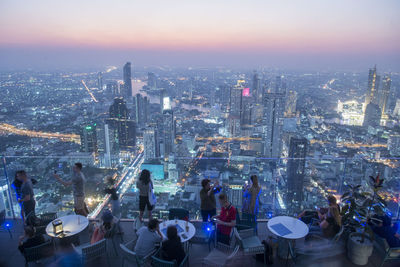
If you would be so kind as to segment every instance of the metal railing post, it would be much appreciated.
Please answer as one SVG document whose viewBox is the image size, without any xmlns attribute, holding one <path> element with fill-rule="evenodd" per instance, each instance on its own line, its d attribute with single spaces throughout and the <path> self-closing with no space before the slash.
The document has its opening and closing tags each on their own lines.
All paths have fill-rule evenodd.
<svg viewBox="0 0 400 267">
<path fill-rule="evenodd" d="M 9 202 L 10 207 L 14 221 L 16 219 L 14 209 L 12 197 L 11 190 L 11 185 L 8 176 L 6 168 L 6 159 L 4 155 L 3 158 L 2 156 L 3 162 L 4 174 L 7 182 L 7 186 L 8 190 L 7 190 Z"/>
</svg>

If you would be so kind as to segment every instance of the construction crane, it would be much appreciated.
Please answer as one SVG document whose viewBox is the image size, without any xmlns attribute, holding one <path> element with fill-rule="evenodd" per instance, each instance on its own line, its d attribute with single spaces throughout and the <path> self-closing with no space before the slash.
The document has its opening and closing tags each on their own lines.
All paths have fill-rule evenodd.
<svg viewBox="0 0 400 267">
<path fill-rule="evenodd" d="M 91 92 L 84 81 L 85 80 L 81 80 L 82 83 L 88 92 L 91 97 L 93 101 L 97 103 L 98 101 L 94 96 L 92 92 Z"/>
</svg>

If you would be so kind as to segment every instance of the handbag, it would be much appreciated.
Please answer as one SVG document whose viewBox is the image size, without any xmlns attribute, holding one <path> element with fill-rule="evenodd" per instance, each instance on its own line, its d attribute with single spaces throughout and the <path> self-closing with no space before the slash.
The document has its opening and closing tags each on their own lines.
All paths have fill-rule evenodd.
<svg viewBox="0 0 400 267">
<path fill-rule="evenodd" d="M 153 206 L 156 204 L 157 200 L 156 196 L 155 196 L 153 188 L 153 184 L 151 182 L 149 185 L 149 191 L 148 196 L 150 205 Z"/>
</svg>

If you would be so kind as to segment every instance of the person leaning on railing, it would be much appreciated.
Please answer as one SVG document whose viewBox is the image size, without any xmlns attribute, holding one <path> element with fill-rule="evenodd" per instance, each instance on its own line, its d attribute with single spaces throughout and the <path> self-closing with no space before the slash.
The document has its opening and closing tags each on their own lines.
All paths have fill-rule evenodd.
<svg viewBox="0 0 400 267">
<path fill-rule="evenodd" d="M 149 215 L 149 219 L 153 218 L 152 217 L 152 211 L 154 207 L 153 206 L 150 202 L 149 197 L 151 197 L 150 194 L 153 187 L 153 183 L 151 179 L 151 175 L 149 170 L 145 169 L 143 169 L 136 184 L 137 189 L 138 187 L 139 193 L 139 212 L 140 210 L 139 218 L 141 222 L 143 220 L 143 216 L 147 206 L 147 208 Z"/>
<path fill-rule="evenodd" d="M 243 188 L 243 205 L 242 212 L 248 214 L 252 215 L 257 216 L 259 205 L 259 196 L 261 192 L 261 187 L 259 186 L 258 179 L 257 175 L 252 175 L 250 178 L 250 184 L 246 184 Z"/>
<path fill-rule="evenodd" d="M 22 170 L 17 172 L 17 176 L 19 181 L 22 181 L 21 192 L 21 196 L 18 200 L 19 203 L 22 203 L 22 206 L 25 217 L 25 223 L 34 225 L 33 221 L 36 217 L 35 213 L 35 209 L 36 203 L 34 198 L 33 185 L 30 179 L 29 180 L 25 171 Z"/>
<path fill-rule="evenodd" d="M 71 180 L 69 181 L 65 181 L 61 179 L 59 175 L 55 172 L 54 171 L 54 176 L 59 182 L 65 186 L 70 186 L 71 184 L 73 188 L 74 202 L 75 213 L 86 217 L 89 213 L 86 206 L 85 201 L 85 193 L 84 195 L 85 187 L 85 177 L 81 170 L 82 170 L 82 164 L 80 163 L 75 163 L 73 169 L 73 175 Z"/>
</svg>

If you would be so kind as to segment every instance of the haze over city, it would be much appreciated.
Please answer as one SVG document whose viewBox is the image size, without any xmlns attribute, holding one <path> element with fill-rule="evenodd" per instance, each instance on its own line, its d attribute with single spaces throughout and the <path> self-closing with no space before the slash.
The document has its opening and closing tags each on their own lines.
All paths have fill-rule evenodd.
<svg viewBox="0 0 400 267">
<path fill-rule="evenodd" d="M 90 67 L 102 65 L 119 64 L 125 60 L 130 60 L 139 66 L 162 65 L 186 66 L 273 67 L 296 69 L 327 70 L 363 70 L 365 65 L 379 64 L 389 71 L 399 71 L 400 63 L 399 2 L 395 0 L 375 1 L 345 1 L 320 1 L 314 0 L 292 1 L 176 1 L 74 1 L 13 1 L 5 0 L 0 2 L 0 65 L 1 69 L 32 67 L 40 68 L 69 67 Z"/>
</svg>

